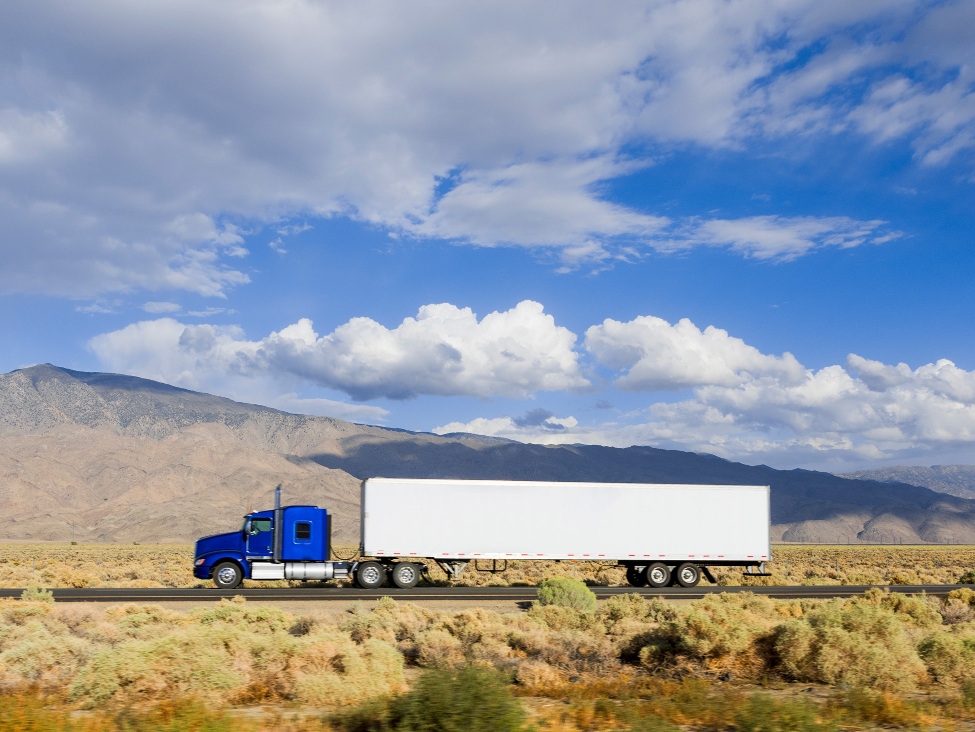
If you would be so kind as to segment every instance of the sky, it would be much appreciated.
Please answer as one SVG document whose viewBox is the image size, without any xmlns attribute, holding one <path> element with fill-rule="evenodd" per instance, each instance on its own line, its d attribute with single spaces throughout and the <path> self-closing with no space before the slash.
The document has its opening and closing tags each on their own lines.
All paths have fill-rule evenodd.
<svg viewBox="0 0 975 732">
<path fill-rule="evenodd" d="M 709 453 L 751 464 L 838 471 L 904 464 L 975 463 L 975 199 L 975 3 L 844 0 L 641 2 L 314 2 L 310 0 L 96 0 L 86 3 L 15 0 L 0 5 L 0 371 L 46 362 L 73 369 L 131 374 L 289 411 L 436 433 L 469 432 L 530 442 L 647 445 Z"/>
</svg>

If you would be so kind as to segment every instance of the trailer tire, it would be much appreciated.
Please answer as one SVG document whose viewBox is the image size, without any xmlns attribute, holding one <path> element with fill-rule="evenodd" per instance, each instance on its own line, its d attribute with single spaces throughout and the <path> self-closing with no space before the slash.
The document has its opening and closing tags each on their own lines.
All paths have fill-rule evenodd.
<svg viewBox="0 0 975 732">
<path fill-rule="evenodd" d="M 677 567 L 674 573 L 678 585 L 688 588 L 697 586 L 701 578 L 701 571 L 699 567 L 692 563 L 683 563 Z"/>
<path fill-rule="evenodd" d="M 217 588 L 226 590 L 238 588 L 243 580 L 243 571 L 237 563 L 229 561 L 219 563 L 215 566 L 212 575 L 212 580 Z"/>
<path fill-rule="evenodd" d="M 386 574 L 384 567 L 380 563 L 372 561 L 368 561 L 359 564 L 356 570 L 356 582 L 362 589 L 377 589 L 385 584 Z"/>
<path fill-rule="evenodd" d="M 402 589 L 409 589 L 415 587 L 419 581 L 420 577 L 420 568 L 418 565 L 406 562 L 394 563 L 390 570 L 390 578 L 395 586 Z"/>
<path fill-rule="evenodd" d="M 646 567 L 645 574 L 646 584 L 653 588 L 662 588 L 667 587 L 671 579 L 671 572 L 668 566 L 660 562 L 655 562 Z"/>
<path fill-rule="evenodd" d="M 647 583 L 645 573 L 641 571 L 635 566 L 628 566 L 626 569 L 626 579 L 629 584 L 634 587 L 644 587 Z"/>
</svg>

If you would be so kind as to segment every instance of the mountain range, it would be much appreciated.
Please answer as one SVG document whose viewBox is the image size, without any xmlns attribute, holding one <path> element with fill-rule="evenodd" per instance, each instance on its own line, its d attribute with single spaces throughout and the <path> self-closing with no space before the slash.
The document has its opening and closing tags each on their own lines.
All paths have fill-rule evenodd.
<svg viewBox="0 0 975 732">
<path fill-rule="evenodd" d="M 236 529 L 246 511 L 272 506 L 274 486 L 282 483 L 287 503 L 313 503 L 333 510 L 337 543 L 357 543 L 359 484 L 366 477 L 488 478 L 581 481 L 752 484 L 771 485 L 773 540 L 822 543 L 897 542 L 975 543 L 975 499 L 909 484 L 902 479 L 861 479 L 808 470 L 785 471 L 733 462 L 709 455 L 647 447 L 612 448 L 588 445 L 542 446 L 465 434 L 439 435 L 356 424 L 333 418 L 292 414 L 130 376 L 74 371 L 46 364 L 0 375 L 0 501 L 6 510 L 5 539 L 118 542 L 184 542 L 212 532 Z M 659 521 L 690 520 L 694 517 L 647 516 L 648 532 Z"/>
<path fill-rule="evenodd" d="M 929 488 L 936 491 L 966 498 L 975 499 L 975 465 L 937 465 L 929 467 L 919 466 L 897 466 L 843 473 L 841 477 L 890 483 L 906 483 Z"/>
</svg>

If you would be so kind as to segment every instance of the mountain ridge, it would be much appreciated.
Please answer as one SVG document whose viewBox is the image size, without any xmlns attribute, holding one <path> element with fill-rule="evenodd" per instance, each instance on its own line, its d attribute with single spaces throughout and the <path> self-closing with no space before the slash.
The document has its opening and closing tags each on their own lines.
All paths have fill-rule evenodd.
<svg viewBox="0 0 975 732">
<path fill-rule="evenodd" d="M 0 375 L 0 497 L 11 510 L 9 538 L 102 541 L 187 541 L 208 532 L 235 529 L 245 511 L 270 505 L 273 487 L 283 481 L 288 502 L 314 502 L 334 510 L 337 541 L 357 542 L 359 482 L 369 476 L 691 483 L 744 483 L 772 485 L 773 540 L 826 543 L 869 542 L 930 542 L 975 543 L 975 501 L 904 483 L 856 480 L 808 470 L 785 471 L 736 463 L 716 456 L 642 446 L 615 448 L 590 445 L 544 446 L 464 434 L 440 435 L 352 423 L 334 418 L 293 414 L 131 376 L 70 370 L 47 364 Z M 664 517 L 648 517 L 648 528 Z"/>
</svg>

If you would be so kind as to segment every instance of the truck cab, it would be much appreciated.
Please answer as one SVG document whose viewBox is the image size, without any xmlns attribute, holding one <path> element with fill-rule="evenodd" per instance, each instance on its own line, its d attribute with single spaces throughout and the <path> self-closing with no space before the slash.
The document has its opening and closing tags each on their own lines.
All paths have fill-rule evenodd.
<svg viewBox="0 0 975 732">
<path fill-rule="evenodd" d="M 196 542 L 193 575 L 201 579 L 211 579 L 219 589 L 234 589 L 245 579 L 264 580 L 294 579 L 299 580 L 324 580 L 347 577 L 352 563 L 330 561 L 330 517 L 326 509 L 304 505 L 280 507 L 280 496 L 276 494 L 276 509 L 249 513 L 245 516 L 242 527 L 238 531 L 204 537 Z"/>
</svg>

